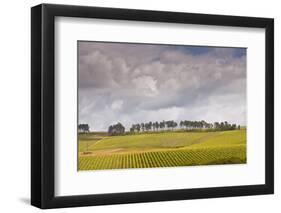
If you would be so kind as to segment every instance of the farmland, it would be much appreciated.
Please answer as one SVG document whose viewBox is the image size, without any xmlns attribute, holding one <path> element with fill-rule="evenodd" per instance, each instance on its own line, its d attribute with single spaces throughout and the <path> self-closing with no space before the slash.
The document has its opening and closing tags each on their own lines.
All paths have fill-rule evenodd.
<svg viewBox="0 0 281 213">
<path fill-rule="evenodd" d="M 96 170 L 115 169 L 138 168 L 167 167 L 201 165 L 226 164 L 237 164 L 246 163 L 246 129 L 228 131 L 198 132 L 172 131 L 161 132 L 145 133 L 117 136 L 109 136 L 105 133 L 100 132 L 79 134 L 78 151 L 78 170 Z"/>
</svg>

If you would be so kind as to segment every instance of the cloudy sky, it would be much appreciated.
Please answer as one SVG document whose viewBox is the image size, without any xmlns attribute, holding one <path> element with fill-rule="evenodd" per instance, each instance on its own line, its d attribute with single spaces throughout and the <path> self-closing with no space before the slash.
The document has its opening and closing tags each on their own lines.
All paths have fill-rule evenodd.
<svg viewBox="0 0 281 213">
<path fill-rule="evenodd" d="M 79 123 L 88 123 L 93 131 L 106 131 L 109 125 L 120 122 L 128 129 L 134 123 L 168 120 L 204 120 L 209 122 L 220 121 L 226 121 L 242 125 L 246 125 L 246 48 L 224 48 L 185 46 L 167 45 L 159 45 L 116 43 L 91 42 L 79 41 L 78 45 L 79 101 Z"/>
</svg>

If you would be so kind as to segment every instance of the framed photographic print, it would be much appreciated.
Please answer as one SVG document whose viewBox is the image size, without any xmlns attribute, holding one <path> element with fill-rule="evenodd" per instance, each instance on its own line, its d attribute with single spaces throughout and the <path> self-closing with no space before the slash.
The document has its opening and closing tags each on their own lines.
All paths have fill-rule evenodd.
<svg viewBox="0 0 281 213">
<path fill-rule="evenodd" d="M 31 204 L 41 208 L 51 208 L 162 201 L 267 194 L 273 194 L 274 188 L 274 20 L 267 18 L 228 16 L 170 12 L 43 4 L 31 8 L 31 78 L 32 99 L 31 182 Z"/>
</svg>

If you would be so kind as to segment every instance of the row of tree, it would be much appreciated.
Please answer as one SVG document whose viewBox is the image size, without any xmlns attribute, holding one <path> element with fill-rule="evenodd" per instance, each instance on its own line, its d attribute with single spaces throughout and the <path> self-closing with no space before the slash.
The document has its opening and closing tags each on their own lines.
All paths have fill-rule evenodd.
<svg viewBox="0 0 281 213">
<path fill-rule="evenodd" d="M 219 122 L 209 123 L 203 120 L 199 121 L 181 120 L 179 124 L 180 129 L 191 130 L 195 130 L 212 129 L 221 131 L 230 130 L 240 129 L 240 125 L 232 124 L 228 123 L 227 121 L 223 122 Z M 168 130 L 173 130 L 178 127 L 178 123 L 172 120 L 167 121 L 155 122 L 150 122 L 137 124 L 133 124 L 130 129 L 131 134 L 132 133 L 139 132 L 159 131 Z M 125 133 L 125 127 L 120 123 L 116 123 L 118 124 L 110 125 L 108 129 L 108 134 L 111 135 L 121 135 Z M 87 133 L 91 130 L 88 124 L 79 124 L 78 127 L 78 131 L 83 133 Z"/>
<path fill-rule="evenodd" d="M 208 129 L 223 130 L 231 130 L 240 129 L 240 125 L 232 124 L 228 123 L 227 121 L 223 122 L 219 122 L 209 123 L 203 120 L 201 121 L 194 121 L 184 120 L 179 122 L 179 126 L 181 129 L 192 130 Z M 141 132 L 169 130 L 173 130 L 178 127 L 178 123 L 172 120 L 168 120 L 170 121 L 152 122 L 137 124 L 133 124 L 130 129 L 130 132 Z"/>
<path fill-rule="evenodd" d="M 186 120 L 184 121 L 180 121 L 180 126 L 181 128 L 190 129 L 209 129 L 226 130 L 231 130 L 240 129 L 240 125 L 237 126 L 236 124 L 231 124 L 226 121 L 224 122 L 220 122 L 208 123 L 205 121 L 204 120 L 200 121 L 190 121 Z"/>
<path fill-rule="evenodd" d="M 130 132 L 138 132 L 143 131 L 141 132 L 150 131 L 155 131 L 168 129 L 172 129 L 172 130 L 177 127 L 177 123 L 172 120 L 168 121 L 154 122 L 152 122 L 137 124 L 133 124 L 131 128 L 130 127 Z"/>
</svg>

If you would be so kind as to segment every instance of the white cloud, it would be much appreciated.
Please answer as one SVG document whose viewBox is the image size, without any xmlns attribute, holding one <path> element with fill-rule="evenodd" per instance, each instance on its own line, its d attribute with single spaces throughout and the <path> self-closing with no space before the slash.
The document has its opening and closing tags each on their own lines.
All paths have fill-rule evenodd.
<svg viewBox="0 0 281 213">
<path fill-rule="evenodd" d="M 121 100 L 115 100 L 111 105 L 111 109 L 115 111 L 121 110 L 123 105 L 123 101 Z"/>
<path fill-rule="evenodd" d="M 141 94 L 144 96 L 153 97 L 157 95 L 158 93 L 157 84 L 157 80 L 150 76 L 144 75 L 145 76 L 140 76 L 133 79 L 132 82 L 134 85 L 135 83 L 135 87 L 138 91 L 140 95 Z"/>
</svg>

